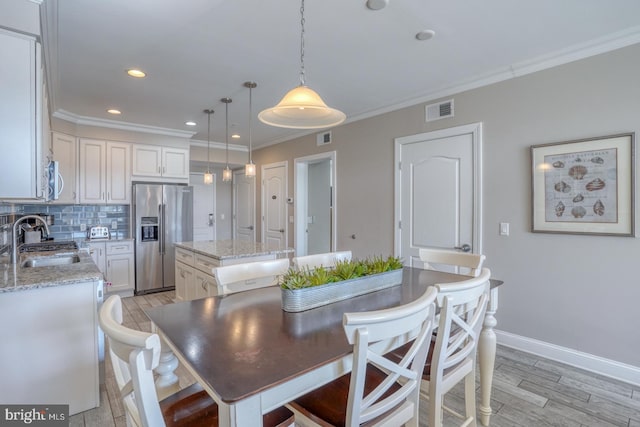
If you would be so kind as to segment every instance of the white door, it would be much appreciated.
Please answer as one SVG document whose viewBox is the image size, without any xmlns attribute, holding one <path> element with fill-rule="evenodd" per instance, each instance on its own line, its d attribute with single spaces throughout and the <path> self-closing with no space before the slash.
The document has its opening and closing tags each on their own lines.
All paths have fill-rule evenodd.
<svg viewBox="0 0 640 427">
<path fill-rule="evenodd" d="M 216 175 L 214 174 L 213 184 L 204 184 L 203 179 L 203 174 L 190 174 L 190 184 L 193 188 L 193 241 L 207 241 L 216 239 L 216 228 L 215 224 L 216 212 L 215 200 L 216 194 Z"/>
<path fill-rule="evenodd" d="M 404 259 L 405 265 L 422 267 L 418 253 L 420 248 L 431 248 L 466 251 L 481 253 L 480 215 L 481 211 L 480 195 L 481 183 L 481 124 L 479 123 L 395 139 L 396 166 L 395 205 L 397 223 L 395 237 L 396 255 Z"/>
<path fill-rule="evenodd" d="M 280 162 L 263 166 L 261 175 L 262 177 L 262 210 L 263 215 L 262 220 L 262 242 L 271 244 L 278 247 L 286 247 L 288 240 L 288 224 L 287 219 L 288 213 L 287 204 L 288 184 L 287 186 L 288 162 Z"/>
<path fill-rule="evenodd" d="M 244 169 L 233 171 L 233 212 L 234 224 L 233 229 L 234 239 L 244 241 L 255 242 L 255 177 L 246 177 L 244 173 Z"/>
</svg>

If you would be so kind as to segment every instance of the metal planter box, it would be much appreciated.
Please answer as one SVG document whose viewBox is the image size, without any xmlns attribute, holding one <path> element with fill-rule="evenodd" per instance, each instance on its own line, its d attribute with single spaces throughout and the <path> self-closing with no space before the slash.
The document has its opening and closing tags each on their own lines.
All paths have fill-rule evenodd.
<svg viewBox="0 0 640 427">
<path fill-rule="evenodd" d="M 398 285 L 402 283 L 402 279 L 403 269 L 398 269 L 391 271 L 378 274 L 365 276 L 353 279 L 307 288 L 291 290 L 292 289 L 281 289 L 282 301 L 282 307 L 284 311 L 291 312 L 298 312 L 307 310 L 346 299 Z"/>
</svg>

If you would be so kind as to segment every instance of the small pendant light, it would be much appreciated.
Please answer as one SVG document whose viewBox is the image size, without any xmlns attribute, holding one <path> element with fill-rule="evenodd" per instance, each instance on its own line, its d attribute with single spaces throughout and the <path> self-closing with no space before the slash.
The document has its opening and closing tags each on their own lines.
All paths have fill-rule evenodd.
<svg viewBox="0 0 640 427">
<path fill-rule="evenodd" d="M 276 106 L 261 111 L 258 115 L 259 120 L 268 125 L 285 128 L 304 129 L 312 129 L 325 128 L 338 125 L 346 119 L 346 115 L 339 110 L 328 107 L 319 95 L 305 84 L 304 51 L 304 36 L 305 32 L 304 25 L 304 0 L 301 0 L 301 37 L 300 60 L 301 65 L 300 74 L 300 85 L 288 92 Z"/>
<path fill-rule="evenodd" d="M 212 109 L 204 109 L 204 113 L 208 115 L 208 128 L 207 139 L 208 137 L 207 144 L 207 171 L 204 175 L 204 184 L 213 184 L 213 175 L 210 170 L 210 124 L 211 116 L 215 111 Z"/>
<path fill-rule="evenodd" d="M 226 166 L 223 172 L 223 182 L 228 182 L 232 180 L 232 170 L 229 168 L 228 155 L 228 104 L 232 102 L 232 98 L 222 98 L 221 101 L 225 103 L 226 117 L 226 140 L 225 138 L 226 144 Z"/>
<path fill-rule="evenodd" d="M 252 160 L 252 89 L 256 87 L 258 83 L 252 82 L 245 82 L 244 85 L 245 87 L 249 88 L 249 160 L 245 167 L 245 177 L 254 177 L 256 174 L 256 167 Z"/>
</svg>

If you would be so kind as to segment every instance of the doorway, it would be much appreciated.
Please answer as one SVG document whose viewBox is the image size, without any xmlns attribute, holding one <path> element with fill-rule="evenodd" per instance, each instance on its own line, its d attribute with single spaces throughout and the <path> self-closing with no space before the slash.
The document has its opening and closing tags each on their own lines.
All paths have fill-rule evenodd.
<svg viewBox="0 0 640 427">
<path fill-rule="evenodd" d="M 255 242 L 255 177 L 245 177 L 244 168 L 233 171 L 233 239 L 242 241 Z"/>
<path fill-rule="evenodd" d="M 296 220 L 295 233 L 295 243 L 296 255 L 300 256 L 335 251 L 336 239 L 336 151 L 313 155 L 294 159 L 295 177 L 294 183 L 295 189 L 295 216 Z"/>
<path fill-rule="evenodd" d="M 203 173 L 192 173 L 190 176 L 190 184 L 193 188 L 193 241 L 204 241 L 216 239 L 216 175 L 214 174 L 213 184 L 203 184 Z"/>
<path fill-rule="evenodd" d="M 482 253 L 481 224 L 481 149 L 482 127 L 481 122 L 437 131 L 399 138 L 395 139 L 395 255 L 403 258 L 406 265 L 422 267 L 418 252 L 420 248 L 432 248 Z"/>
<path fill-rule="evenodd" d="M 274 247 L 283 248 L 288 245 L 288 222 L 287 218 L 288 214 L 287 202 L 288 194 L 288 161 L 269 164 L 262 166 L 261 170 L 262 184 L 261 201 L 262 223 L 262 242 L 266 243 Z"/>
</svg>

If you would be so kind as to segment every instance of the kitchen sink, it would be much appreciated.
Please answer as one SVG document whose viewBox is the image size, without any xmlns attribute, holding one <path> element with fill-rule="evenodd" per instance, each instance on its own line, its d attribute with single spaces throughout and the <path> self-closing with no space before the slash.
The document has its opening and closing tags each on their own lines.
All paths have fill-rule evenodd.
<svg viewBox="0 0 640 427">
<path fill-rule="evenodd" d="M 31 258 L 24 261 L 20 266 L 29 268 L 38 267 L 55 266 L 72 264 L 80 262 L 80 258 L 79 255 L 75 254 L 70 255 L 66 254 L 67 255 L 59 255 L 43 257 Z"/>
</svg>

